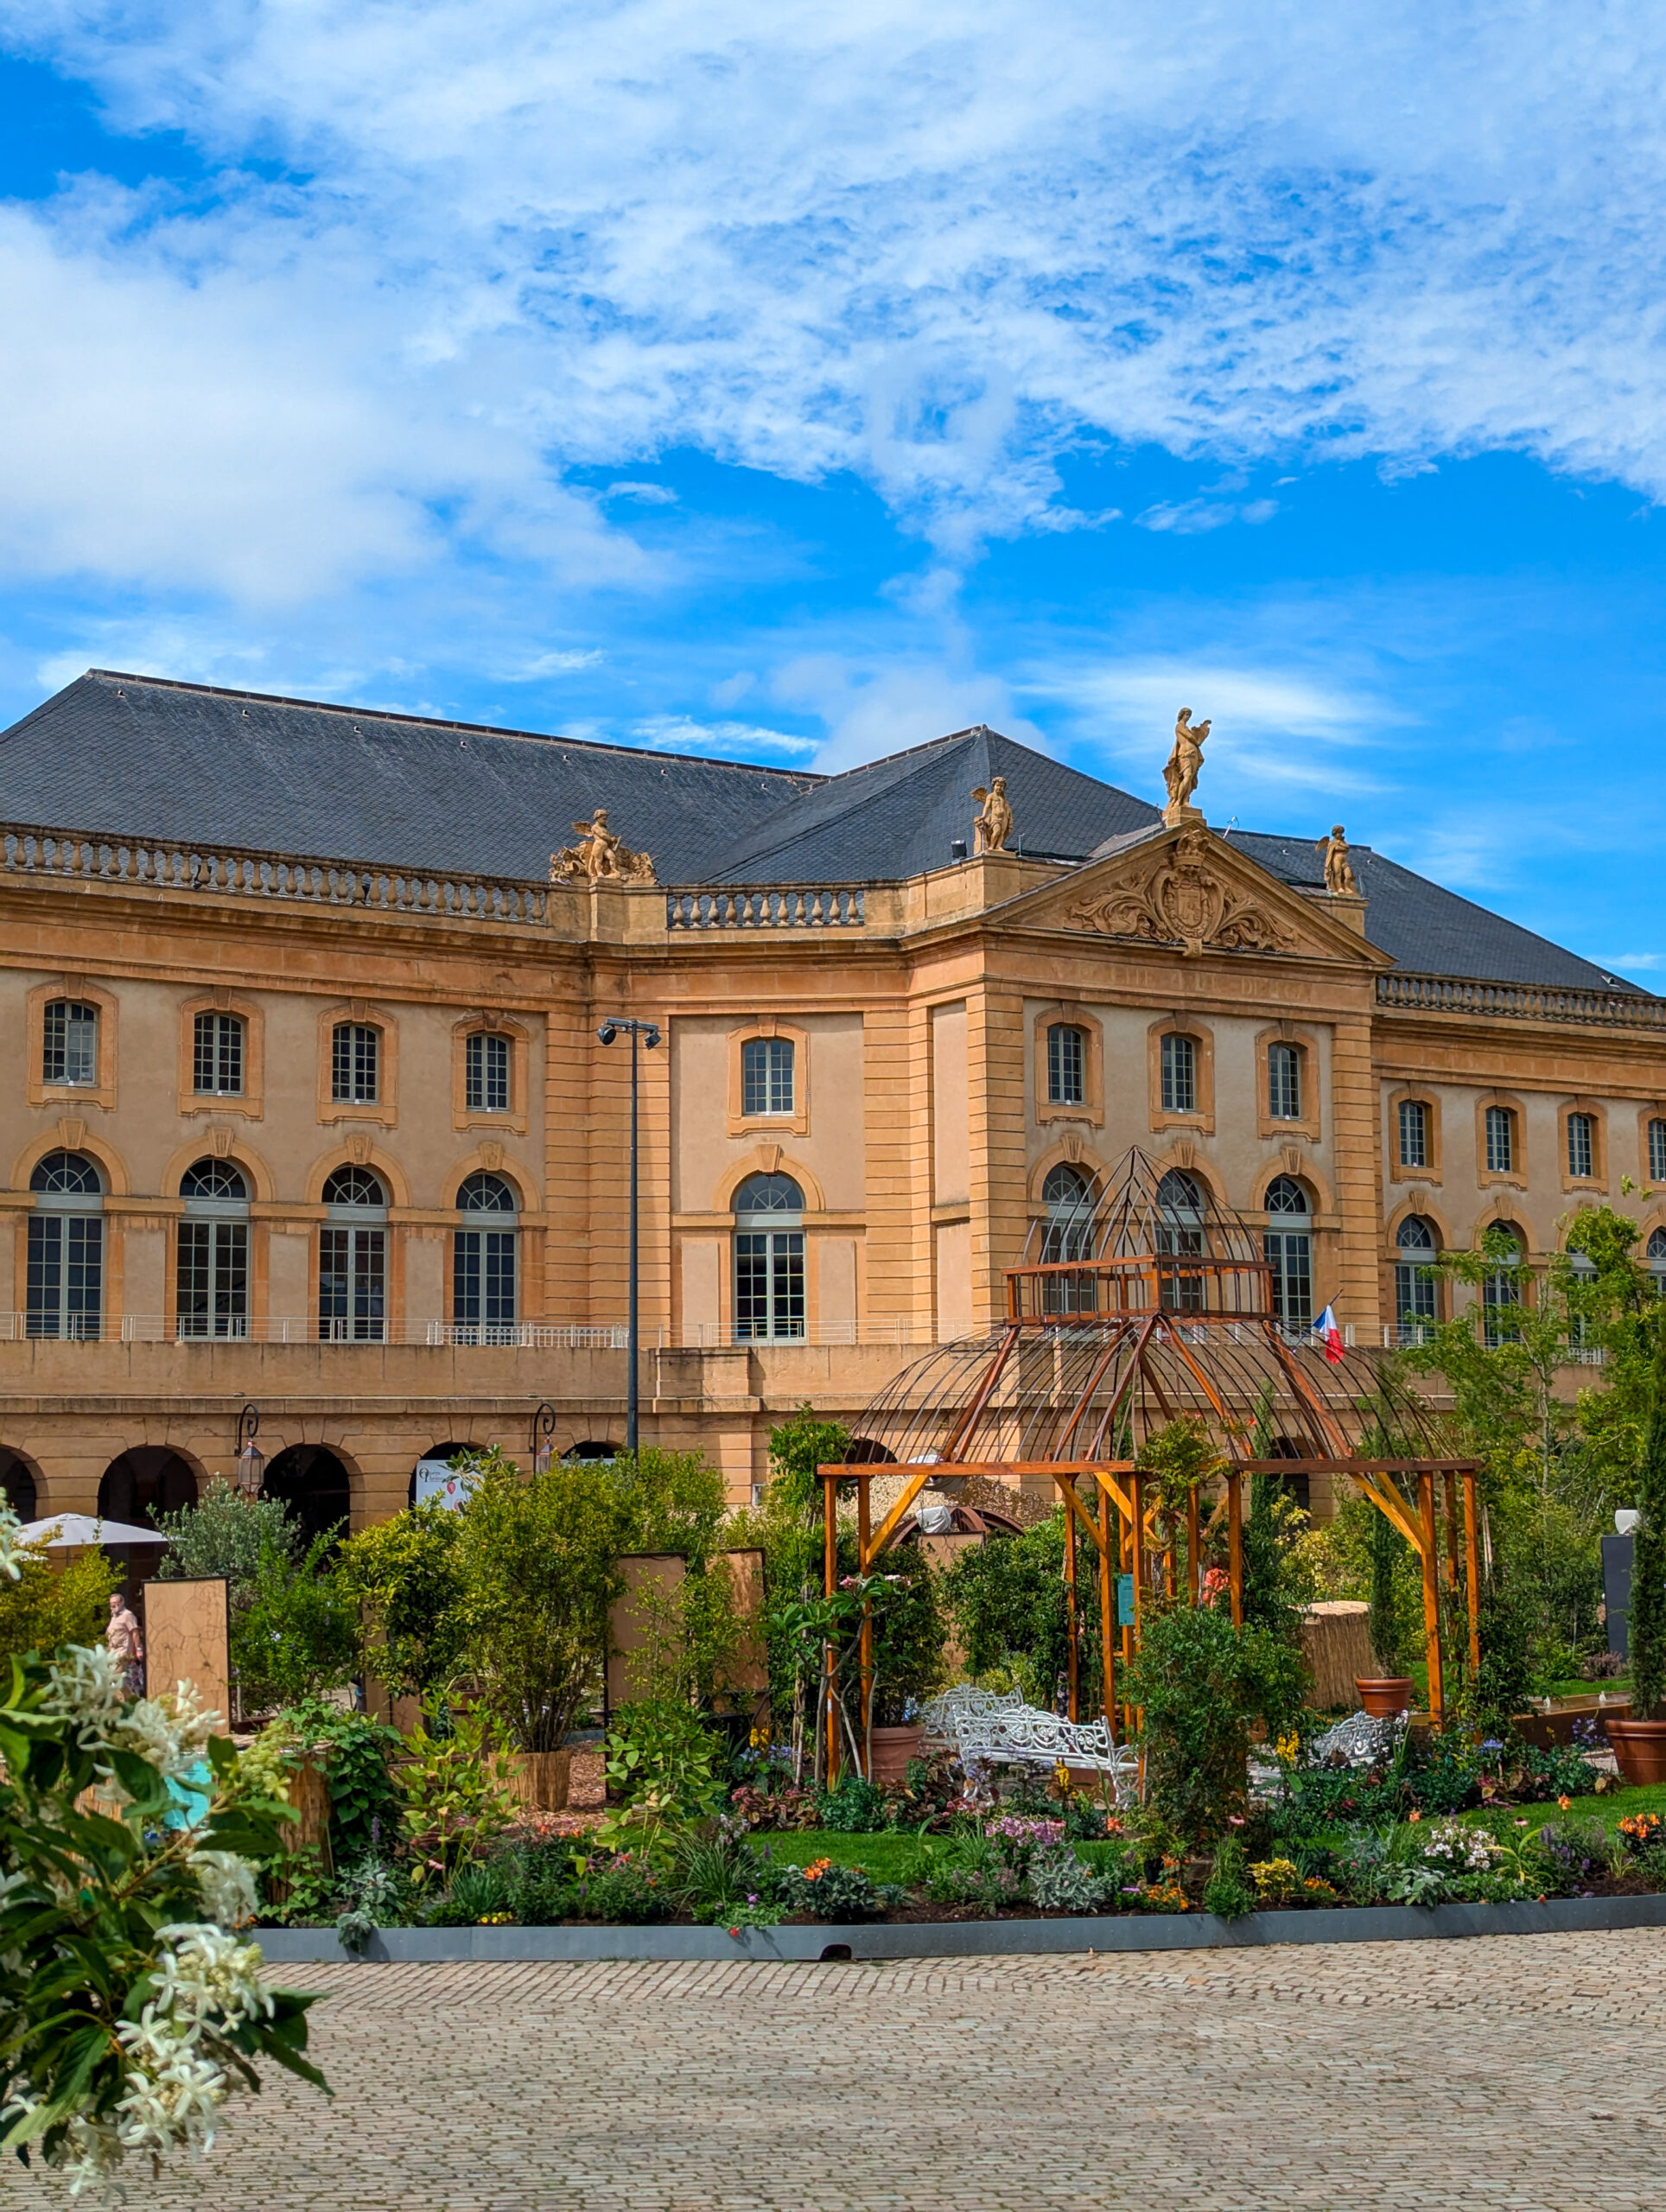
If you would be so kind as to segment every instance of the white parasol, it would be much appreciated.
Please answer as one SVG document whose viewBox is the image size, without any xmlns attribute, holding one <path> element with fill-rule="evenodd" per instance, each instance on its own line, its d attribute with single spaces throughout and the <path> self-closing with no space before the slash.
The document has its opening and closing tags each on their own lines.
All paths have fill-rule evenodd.
<svg viewBox="0 0 1666 2212">
<path fill-rule="evenodd" d="M 20 1534 L 26 1543 L 48 1548 L 86 1547 L 107 1543 L 161 1546 L 171 1541 L 152 1529 L 73 1513 L 61 1513 L 24 1524 Z"/>
</svg>

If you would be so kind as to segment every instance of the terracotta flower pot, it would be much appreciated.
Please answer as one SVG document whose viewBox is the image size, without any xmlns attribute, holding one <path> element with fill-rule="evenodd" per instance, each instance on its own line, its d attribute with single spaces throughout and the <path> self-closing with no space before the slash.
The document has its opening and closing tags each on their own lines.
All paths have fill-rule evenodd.
<svg viewBox="0 0 1666 2212">
<path fill-rule="evenodd" d="M 1413 1701 L 1414 1682 L 1408 1677 L 1361 1677 L 1355 1680 L 1355 1688 L 1364 1712 L 1372 1718 L 1393 1718 L 1408 1710 Z"/>
<path fill-rule="evenodd" d="M 1641 1720 L 1630 1718 L 1605 1717 L 1602 1723 L 1625 1781 L 1634 1787 L 1666 1782 L 1666 1719 Z"/>
<path fill-rule="evenodd" d="M 905 1780 L 908 1761 L 922 1755 L 924 1732 L 922 1726 L 874 1726 L 871 1739 L 871 1771 L 869 1778 L 876 1786 L 882 1787 Z"/>
<path fill-rule="evenodd" d="M 515 1752 L 510 1761 L 510 1783 L 518 1802 L 530 1809 L 538 1811 L 562 1811 L 569 1805 L 571 1751 L 565 1749 L 550 1752 Z"/>
</svg>

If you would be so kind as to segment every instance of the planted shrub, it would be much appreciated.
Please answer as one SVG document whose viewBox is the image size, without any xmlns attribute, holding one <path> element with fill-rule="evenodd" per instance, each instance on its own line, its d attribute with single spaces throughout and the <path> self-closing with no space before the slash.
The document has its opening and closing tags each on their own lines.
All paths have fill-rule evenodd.
<svg viewBox="0 0 1666 2212">
<path fill-rule="evenodd" d="M 1103 1902 L 1106 1886 L 1103 1878 L 1079 1859 L 1067 1844 L 1040 1850 L 1030 1862 L 1027 1884 L 1031 1901 L 1041 1911 L 1084 1915 L 1099 1910 Z"/>
<path fill-rule="evenodd" d="M 783 1868 L 776 1878 L 776 1898 L 787 1913 L 804 1912 L 827 1922 L 849 1922 L 873 1918 L 881 1907 L 874 1882 L 865 1869 L 822 1859 L 803 1868 Z"/>
<path fill-rule="evenodd" d="M 834 1789 L 819 1792 L 817 1826 L 836 1833 L 868 1834 L 882 1831 L 890 1824 L 887 1793 L 851 1768 L 844 1772 Z"/>
<path fill-rule="evenodd" d="M 1631 1715 L 1638 1720 L 1666 1719 L 1666 1338 L 1663 1339 L 1655 1361 L 1653 1400 L 1638 1477 L 1637 1500 L 1640 1516 L 1635 1530 L 1628 1640 L 1632 1668 Z"/>
<path fill-rule="evenodd" d="M 667 1879 L 647 1860 L 634 1853 L 592 1855 L 574 1888 L 573 1903 L 576 1916 L 584 1919 L 615 1924 L 648 1924 L 672 1918 L 677 1901 Z"/>
<path fill-rule="evenodd" d="M 1236 1837 L 1224 1839 L 1217 1848 L 1211 1875 L 1203 1895 L 1204 1910 L 1227 1920 L 1243 1917 L 1256 1907 L 1257 1891 L 1250 1874 L 1244 1847 Z"/>
<path fill-rule="evenodd" d="M 1268 1630 L 1249 1626 L 1236 1631 L 1229 1615 L 1211 1606 L 1181 1605 L 1147 1614 L 1141 1649 L 1124 1674 L 1125 1696 L 1143 1709 L 1148 1792 L 1149 1806 L 1189 1843 L 1211 1843 L 1244 1802 L 1252 1724 L 1262 1719 L 1275 1734 L 1289 1725 L 1301 1701 L 1300 1659 Z"/>
</svg>

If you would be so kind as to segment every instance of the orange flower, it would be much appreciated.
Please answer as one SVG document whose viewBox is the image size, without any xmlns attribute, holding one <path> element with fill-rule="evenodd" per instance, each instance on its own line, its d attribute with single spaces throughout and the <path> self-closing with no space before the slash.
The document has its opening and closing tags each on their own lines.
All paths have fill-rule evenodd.
<svg viewBox="0 0 1666 2212">
<path fill-rule="evenodd" d="M 1567 1795 L 1560 1795 L 1556 1801 L 1560 1810 L 1566 1811 L 1570 1809 L 1572 1800 Z"/>
</svg>

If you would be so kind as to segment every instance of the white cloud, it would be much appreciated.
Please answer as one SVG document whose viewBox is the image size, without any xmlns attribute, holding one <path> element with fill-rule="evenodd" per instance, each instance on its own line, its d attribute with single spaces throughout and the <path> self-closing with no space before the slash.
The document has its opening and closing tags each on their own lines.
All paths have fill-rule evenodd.
<svg viewBox="0 0 1666 2212">
<path fill-rule="evenodd" d="M 544 0 L 11 0 L 9 35 L 90 79 L 124 127 L 185 131 L 229 171 L 220 203 L 83 187 L 0 223 L 0 279 L 9 305 L 0 562 L 273 602 L 486 555 L 599 583 L 652 584 L 659 573 L 559 478 L 565 467 L 626 467 L 682 445 L 795 478 L 854 469 L 957 563 L 986 535 L 1071 523 L 1054 461 L 1083 433 L 1230 461 L 1297 454 L 1370 454 L 1400 474 L 1443 455 L 1507 446 L 1666 494 L 1666 367 L 1656 244 L 1666 159 L 1658 99 L 1666 18 L 1638 10 L 1548 10 L 1523 0 L 1458 13 L 1431 0 L 1329 11 L 1304 0 L 858 0 L 834 12 L 797 0 L 630 0 L 550 10 Z M 290 164 L 278 181 L 234 166 L 251 154 Z"/>
<path fill-rule="evenodd" d="M 1015 708 L 1011 689 L 1004 680 L 958 669 L 938 658 L 905 656 L 860 662 L 841 653 L 804 653 L 785 661 L 773 678 L 773 693 L 783 703 L 818 716 L 828 734 L 815 758 L 817 770 L 832 773 L 914 747 L 982 722 L 1041 751 L 1052 750 L 1044 734 Z"/>
<path fill-rule="evenodd" d="M 687 715 L 667 715 L 643 718 L 633 726 L 633 741 L 650 749 L 715 757 L 780 756 L 793 760 L 804 760 L 817 750 L 816 739 L 734 721 L 702 723 Z"/>
</svg>

